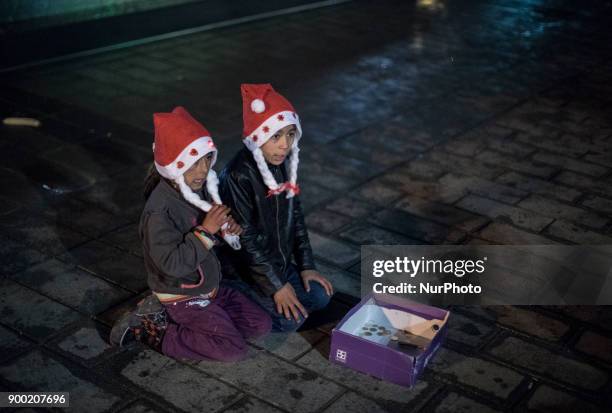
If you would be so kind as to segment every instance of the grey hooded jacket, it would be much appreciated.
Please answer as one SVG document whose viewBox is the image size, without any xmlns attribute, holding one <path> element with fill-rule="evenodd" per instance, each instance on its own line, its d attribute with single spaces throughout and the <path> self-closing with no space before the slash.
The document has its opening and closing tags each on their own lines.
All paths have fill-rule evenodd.
<svg viewBox="0 0 612 413">
<path fill-rule="evenodd" d="M 207 294 L 217 287 L 221 278 L 220 263 L 212 250 L 208 250 L 192 231 L 201 222 L 205 213 L 188 203 L 179 192 L 162 179 L 152 192 L 145 205 L 140 221 L 139 231 L 143 246 L 145 268 L 148 274 L 148 284 L 153 292 L 190 295 Z"/>
</svg>

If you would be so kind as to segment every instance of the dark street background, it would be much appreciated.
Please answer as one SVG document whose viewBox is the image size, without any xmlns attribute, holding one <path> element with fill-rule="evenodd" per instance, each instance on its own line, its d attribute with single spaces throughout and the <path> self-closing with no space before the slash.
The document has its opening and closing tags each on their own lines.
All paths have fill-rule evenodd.
<svg viewBox="0 0 612 413">
<path fill-rule="evenodd" d="M 607 412 L 612 404 L 612 311 L 610 307 L 453 307 L 448 339 L 414 389 L 406 389 L 328 363 L 329 331 L 360 295 L 360 246 L 366 244 L 612 244 L 612 19 L 611 1 L 403 1 L 383 0 L 324 4 L 296 1 L 284 12 L 274 1 L 265 9 L 236 9 L 207 16 L 204 1 L 166 12 L 161 9 L 60 26 L 19 29 L 14 25 L 1 30 L 3 61 L 0 71 L 0 115 L 34 117 L 42 122 L 39 128 L 0 126 L 0 390 L 70 390 L 72 411 L 165 411 L 281 412 L 409 411 L 435 412 L 556 411 Z M 299 182 L 312 244 L 321 272 L 329 277 L 338 291 L 324 324 L 286 336 L 274 335 L 251 344 L 249 360 L 232 364 L 180 362 L 162 356 L 138 344 L 124 349 L 111 348 L 106 341 L 114 319 L 148 293 L 137 230 L 145 172 L 152 160 L 152 114 L 183 105 L 210 130 L 220 151 L 217 172 L 242 145 L 241 83 L 269 82 L 293 103 L 302 120 Z M 181 35 L 142 40 L 143 36 L 161 36 L 163 31 L 186 30 Z M 78 53 L 69 59 L 57 59 L 64 53 Z M 107 51 L 83 52 L 105 46 Z"/>
</svg>

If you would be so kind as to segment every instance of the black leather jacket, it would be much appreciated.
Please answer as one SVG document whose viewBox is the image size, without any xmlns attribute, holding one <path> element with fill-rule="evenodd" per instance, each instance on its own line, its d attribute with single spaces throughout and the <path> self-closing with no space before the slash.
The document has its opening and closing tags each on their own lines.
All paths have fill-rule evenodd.
<svg viewBox="0 0 612 413">
<path fill-rule="evenodd" d="M 220 173 L 220 194 L 224 204 L 232 209 L 232 215 L 244 230 L 241 238 L 242 250 L 235 252 L 225 247 L 220 254 L 225 273 L 237 272 L 239 276 L 247 281 L 254 281 L 265 295 L 272 295 L 287 282 L 285 275 L 293 257 L 298 270 L 316 269 L 300 202 L 299 195 L 286 199 L 286 191 L 276 196 L 267 197 L 268 189 L 263 180 L 251 153 L 248 149 L 242 148 Z M 287 181 L 287 174 L 284 165 L 276 166 L 268 164 L 269 169 L 279 184 Z"/>
</svg>

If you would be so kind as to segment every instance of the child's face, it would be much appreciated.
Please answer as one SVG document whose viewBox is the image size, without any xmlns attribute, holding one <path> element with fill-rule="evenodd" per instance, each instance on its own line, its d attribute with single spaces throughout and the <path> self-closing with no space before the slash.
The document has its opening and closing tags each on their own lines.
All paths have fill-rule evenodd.
<svg viewBox="0 0 612 413">
<path fill-rule="evenodd" d="M 207 175 L 213 158 L 213 153 L 209 153 L 202 157 L 187 170 L 184 174 L 184 178 L 185 182 L 193 191 L 197 191 L 201 189 L 206 180 Z"/>
<path fill-rule="evenodd" d="M 264 157 L 269 164 L 278 165 L 282 164 L 290 151 L 293 144 L 296 138 L 297 133 L 297 129 L 295 125 L 288 125 L 278 131 L 263 145 L 261 147 Z"/>
</svg>

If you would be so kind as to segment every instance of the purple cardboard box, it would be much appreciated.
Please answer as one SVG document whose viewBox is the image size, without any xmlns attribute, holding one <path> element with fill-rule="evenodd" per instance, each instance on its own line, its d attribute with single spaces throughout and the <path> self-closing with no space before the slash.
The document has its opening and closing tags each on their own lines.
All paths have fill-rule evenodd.
<svg viewBox="0 0 612 413">
<path fill-rule="evenodd" d="M 349 311 L 337 326 L 333 329 L 330 352 L 330 361 L 400 385 L 412 387 L 415 383 L 430 359 L 440 346 L 446 335 L 449 312 L 438 308 L 416 303 L 395 296 L 377 294 L 366 296 L 359 304 Z M 400 344 L 397 338 L 403 336 L 405 330 L 415 335 L 409 335 L 418 346 L 407 343 Z"/>
</svg>

